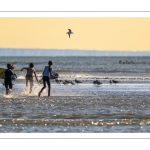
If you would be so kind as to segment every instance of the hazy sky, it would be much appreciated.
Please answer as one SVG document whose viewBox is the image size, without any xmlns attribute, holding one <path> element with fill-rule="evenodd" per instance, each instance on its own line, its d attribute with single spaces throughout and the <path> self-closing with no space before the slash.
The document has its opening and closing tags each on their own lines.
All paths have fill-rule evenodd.
<svg viewBox="0 0 150 150">
<path fill-rule="evenodd" d="M 29 48 L 52 49 L 69 49 L 92 50 L 128 50 L 135 51 L 150 50 L 150 18 L 106 18 L 88 18 L 90 17 L 82 18 L 81 17 L 75 18 L 71 18 L 63 17 L 59 18 L 53 17 L 55 18 L 0 18 L 0 48 Z M 74 34 L 72 34 L 70 40 L 66 33 L 70 28 Z"/>
</svg>

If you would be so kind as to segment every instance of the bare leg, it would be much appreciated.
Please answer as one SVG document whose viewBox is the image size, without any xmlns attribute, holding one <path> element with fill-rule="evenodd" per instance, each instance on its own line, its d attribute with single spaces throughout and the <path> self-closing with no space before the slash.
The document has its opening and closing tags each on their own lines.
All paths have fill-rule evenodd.
<svg viewBox="0 0 150 150">
<path fill-rule="evenodd" d="M 9 89 L 8 92 L 9 95 L 12 91 L 12 89 Z"/>
<path fill-rule="evenodd" d="M 26 87 L 28 87 L 28 80 L 26 80 Z"/>
<path fill-rule="evenodd" d="M 7 82 L 6 84 L 6 80 L 5 82 L 6 94 L 7 95 L 11 93 L 12 91 L 12 82 L 11 81 L 7 81 Z"/>
<path fill-rule="evenodd" d="M 43 80 L 43 87 L 39 93 L 38 94 L 39 98 L 42 92 L 46 87 L 46 83 L 44 79 Z"/>
<path fill-rule="evenodd" d="M 12 91 L 12 89 L 8 89 L 7 87 L 6 91 L 6 95 L 10 94 Z"/>
<path fill-rule="evenodd" d="M 31 93 L 32 92 L 33 82 L 34 81 L 30 81 L 30 89 L 29 93 Z"/>
<path fill-rule="evenodd" d="M 6 87 L 6 95 L 8 95 L 9 91 L 8 87 L 7 89 Z"/>
</svg>

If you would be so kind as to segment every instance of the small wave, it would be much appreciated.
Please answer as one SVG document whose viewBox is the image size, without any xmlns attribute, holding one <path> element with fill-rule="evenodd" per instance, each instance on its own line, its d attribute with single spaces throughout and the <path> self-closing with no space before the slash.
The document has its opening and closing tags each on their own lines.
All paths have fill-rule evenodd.
<svg viewBox="0 0 150 150">
<path fill-rule="evenodd" d="M 52 125 L 57 126 L 55 125 L 62 126 L 116 126 L 139 125 L 139 126 L 144 125 L 150 125 L 150 119 L 143 120 L 145 119 L 140 120 L 124 119 L 120 119 L 108 120 L 104 119 L 106 120 L 101 119 L 103 120 L 86 119 L 29 119 L 20 118 L 16 119 L 10 119 L 0 120 L 0 125 L 11 124 L 20 124 L 37 125 Z M 76 118 L 78 118 L 77 116 Z M 22 115 L 23 117 L 23 114 Z"/>
</svg>

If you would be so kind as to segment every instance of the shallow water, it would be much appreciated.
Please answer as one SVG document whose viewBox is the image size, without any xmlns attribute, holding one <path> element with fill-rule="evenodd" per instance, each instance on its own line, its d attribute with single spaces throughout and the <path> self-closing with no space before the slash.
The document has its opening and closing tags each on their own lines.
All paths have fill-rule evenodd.
<svg viewBox="0 0 150 150">
<path fill-rule="evenodd" d="M 118 132 L 120 133 L 127 132 L 125 133 L 137 132 L 150 132 L 149 123 L 150 125 L 150 94 L 149 69 L 149 57 L 137 58 L 133 57 L 129 59 L 140 63 L 138 64 L 118 64 L 120 59 L 126 60 L 127 58 L 112 57 L 108 58 L 89 57 L 88 59 L 83 57 L 75 58 L 54 57 L 54 58 L 35 58 L 11 58 L 2 58 L 0 61 L 1 66 L 3 67 L 8 59 L 17 67 L 15 71 L 17 73 L 18 77 L 13 88 L 12 94 L 8 96 L 5 95 L 5 87 L 0 83 L 0 132 L 16 132 L 14 133 L 23 132 L 36 132 L 43 133 L 62 132 L 64 133 L 69 132 L 78 133 L 76 132 L 101 133 L 114 133 Z M 25 79 L 25 72 L 18 71 L 29 62 L 34 59 L 35 65 L 35 69 L 38 70 L 38 75 L 41 76 L 43 67 L 49 59 L 51 59 L 57 62 L 52 68 L 59 73 L 61 79 L 66 79 L 71 80 L 78 79 L 84 82 L 80 84 L 70 85 L 57 84 L 51 79 L 51 97 L 47 99 L 47 90 L 43 91 L 41 98 L 38 99 L 37 95 L 42 86 L 34 83 L 33 91 L 30 95 L 26 92 Z M 99 86 L 93 85 L 93 82 L 96 78 L 100 79 L 103 84 Z M 109 80 L 112 78 L 118 80 L 120 83 L 110 85 Z M 63 64 L 61 63 L 69 65 L 62 65 L 60 72 L 59 67 Z M 82 64 L 82 71 L 80 70 L 81 66 Z M 144 60 L 146 64 L 142 63 Z M 103 67 L 102 71 L 99 70 Z"/>
</svg>

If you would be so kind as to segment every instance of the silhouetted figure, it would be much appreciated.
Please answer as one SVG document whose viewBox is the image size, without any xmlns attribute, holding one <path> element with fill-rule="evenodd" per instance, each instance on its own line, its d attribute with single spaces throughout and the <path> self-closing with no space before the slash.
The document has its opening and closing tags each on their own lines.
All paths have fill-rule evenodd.
<svg viewBox="0 0 150 150">
<path fill-rule="evenodd" d="M 68 28 L 68 32 L 67 33 L 65 33 L 69 35 L 69 39 L 70 38 L 70 34 L 74 34 L 73 33 L 70 28 L 69 30 Z"/>
<path fill-rule="evenodd" d="M 6 90 L 6 95 L 10 94 L 12 91 L 12 86 L 13 88 L 12 83 L 12 76 L 14 76 L 14 78 L 17 78 L 17 75 L 12 72 L 14 71 L 12 71 L 14 68 L 12 64 L 8 63 L 7 65 L 7 69 L 5 69 L 4 74 L 5 75 L 4 78 L 4 83 Z"/>
<path fill-rule="evenodd" d="M 52 74 L 52 70 L 51 66 L 53 65 L 53 61 L 50 60 L 48 63 L 48 66 L 45 66 L 43 73 L 43 78 L 42 76 L 43 82 L 43 86 L 39 93 L 38 92 L 38 96 L 39 98 L 42 92 L 46 87 L 46 83 L 47 83 L 48 89 L 48 97 L 50 97 L 51 84 L 50 83 L 50 77 L 52 77 L 56 79 L 57 77 L 58 79 L 58 77 Z"/>
<path fill-rule="evenodd" d="M 76 79 L 75 80 L 75 81 L 78 85 L 78 83 L 82 83 L 83 82 Z"/>
<path fill-rule="evenodd" d="M 36 73 L 35 68 L 34 70 L 34 65 L 35 64 L 31 63 L 30 62 L 29 67 L 24 67 L 20 70 L 23 71 L 25 69 L 27 71 L 26 76 L 26 87 L 28 87 L 28 82 L 30 85 L 30 89 L 29 93 L 33 92 L 32 91 L 32 89 L 34 85 L 33 82 L 34 82 L 33 77 L 34 79 L 34 75 L 38 84 L 39 83 Z"/>
</svg>

